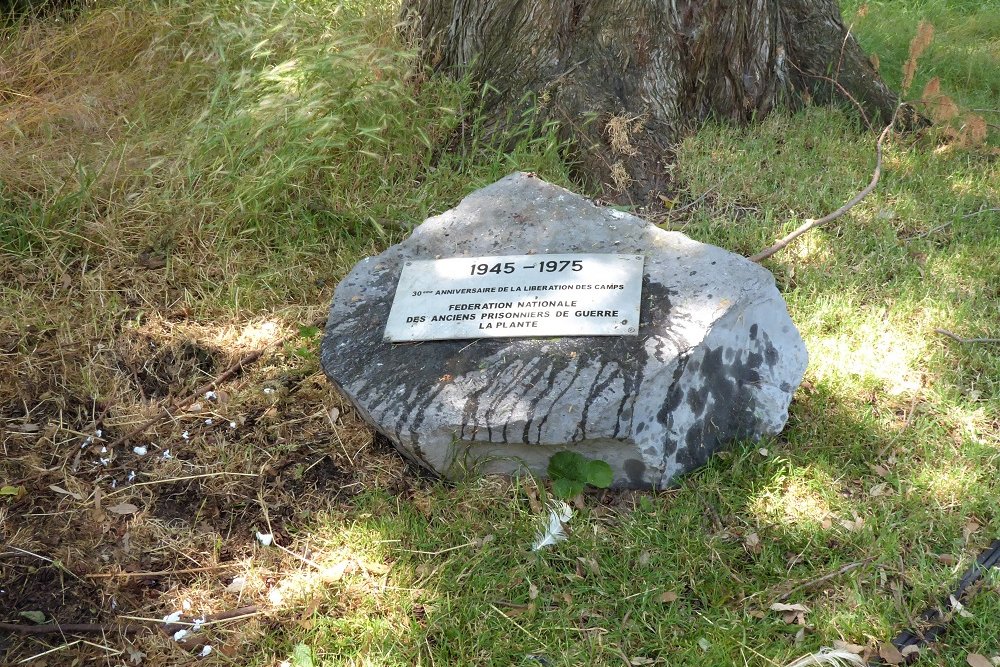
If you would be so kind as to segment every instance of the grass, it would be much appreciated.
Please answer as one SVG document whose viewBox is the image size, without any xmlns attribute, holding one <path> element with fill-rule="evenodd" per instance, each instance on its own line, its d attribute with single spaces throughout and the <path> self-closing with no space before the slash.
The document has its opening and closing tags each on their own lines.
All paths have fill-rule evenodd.
<svg viewBox="0 0 1000 667">
<path fill-rule="evenodd" d="M 554 130 L 525 124 L 502 148 L 485 139 L 479 100 L 468 84 L 426 77 L 395 35 L 392 3 L 183 1 L 127 5 L 106 0 L 64 19 L 23 20 L 0 36 L 0 433 L 3 439 L 0 484 L 24 489 L 18 497 L 0 497 L 0 587 L 6 621 L 33 610 L 62 622 L 110 621 L 120 614 L 159 618 L 188 604 L 196 615 L 256 604 L 256 617 L 207 627 L 208 664 L 291 665 L 781 664 L 840 639 L 873 647 L 896 635 L 943 595 L 999 531 L 1000 359 L 995 345 L 959 345 L 933 332 L 941 327 L 965 336 L 996 336 L 1000 328 L 1000 226 L 996 135 L 971 148 L 938 131 L 890 140 L 878 190 L 844 218 L 798 241 L 769 262 L 810 351 L 810 367 L 781 439 L 734 449 L 664 494 L 588 494 L 567 541 L 539 555 L 528 551 L 540 510 L 534 483 L 487 478 L 450 486 L 420 478 L 371 435 L 355 412 L 324 380 L 314 353 L 317 338 L 299 327 L 323 316 L 338 280 L 359 257 L 376 253 L 467 193 L 518 168 L 572 186 Z M 663 224 L 740 253 L 751 254 L 808 217 L 826 213 L 848 199 L 871 175 L 874 140 L 844 111 L 811 107 L 793 116 L 776 114 L 750 129 L 708 126 L 680 146 L 675 174 L 693 205 Z M 942 91 L 995 124 L 1000 80 L 993 6 L 910 0 L 844 7 L 863 45 L 879 54 L 883 75 L 897 87 L 908 43 L 921 18 L 935 23 L 936 39 L 921 58 L 912 96 L 938 75 Z M 75 643 L 58 637 L 7 640 L 5 660 L 13 663 L 52 649 L 50 665 L 87 660 L 124 661 L 142 651 L 146 665 L 190 664 L 193 654 L 168 637 L 152 634 Z M 994 576 L 920 664 L 963 665 L 968 653 L 1000 654 L 993 621 L 1000 609 Z M 111 452 L 100 451 L 165 400 L 186 394 L 248 352 L 268 345 L 267 355 L 208 397 Z M 768 608 L 780 595 L 853 562 L 860 566 L 789 598 L 808 607 L 800 623 Z M 215 567 L 196 573 L 91 578 L 124 570 L 149 573 Z M 285 550 L 259 544 L 256 531 L 270 532 Z"/>
</svg>

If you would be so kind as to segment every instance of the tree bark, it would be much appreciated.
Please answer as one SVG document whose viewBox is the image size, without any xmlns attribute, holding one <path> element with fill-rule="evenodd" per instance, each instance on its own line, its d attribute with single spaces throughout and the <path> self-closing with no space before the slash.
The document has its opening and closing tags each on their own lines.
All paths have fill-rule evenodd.
<svg viewBox="0 0 1000 667">
<path fill-rule="evenodd" d="M 820 102 L 852 101 L 862 108 L 866 122 L 876 126 L 888 123 L 897 105 L 897 96 L 886 87 L 855 40 L 845 29 L 835 0 L 433 0 L 417 0 L 404 7 L 403 16 L 419 41 L 424 61 L 435 69 L 489 86 L 490 104 L 500 125 L 511 115 L 533 107 L 544 120 L 558 120 L 562 132 L 575 142 L 579 175 L 617 200 L 644 204 L 669 191 L 668 166 L 673 144 L 711 117 L 745 124 L 783 105 L 794 109 L 810 99 Z"/>
</svg>

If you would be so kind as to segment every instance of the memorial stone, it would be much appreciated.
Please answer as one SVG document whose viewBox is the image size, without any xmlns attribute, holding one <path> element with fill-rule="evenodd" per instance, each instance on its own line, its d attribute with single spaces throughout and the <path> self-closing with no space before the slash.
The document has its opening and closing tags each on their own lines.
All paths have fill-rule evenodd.
<svg viewBox="0 0 1000 667">
<path fill-rule="evenodd" d="M 529 174 L 515 173 L 466 197 L 457 207 L 424 222 L 403 242 L 358 263 L 336 290 L 322 346 L 322 365 L 327 375 L 369 422 L 411 460 L 449 478 L 474 473 L 531 471 L 544 476 L 550 456 L 565 448 L 611 464 L 615 487 L 666 488 L 679 475 L 705 464 L 711 454 L 734 442 L 778 434 L 787 420 L 788 406 L 807 365 L 806 349 L 769 272 L 739 255 L 656 227 L 634 216 L 604 207 Z"/>
</svg>

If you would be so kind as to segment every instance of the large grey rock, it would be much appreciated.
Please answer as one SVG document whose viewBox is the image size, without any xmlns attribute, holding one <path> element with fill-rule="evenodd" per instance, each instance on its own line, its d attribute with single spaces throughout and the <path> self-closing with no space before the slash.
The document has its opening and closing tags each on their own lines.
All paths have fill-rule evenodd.
<svg viewBox="0 0 1000 667">
<path fill-rule="evenodd" d="M 636 217 L 606 208 L 528 174 L 516 173 L 469 195 L 458 206 L 421 224 L 407 240 L 359 263 L 336 290 L 322 347 L 322 368 L 365 417 L 406 456 L 446 476 L 456 476 L 471 468 L 479 472 L 514 472 L 524 465 L 543 475 L 550 455 L 567 448 L 607 461 L 615 472 L 615 487 L 664 488 L 678 475 L 703 465 L 712 453 L 734 441 L 778 433 L 786 422 L 789 403 L 807 364 L 807 352 L 768 271 L 733 253 L 651 225 Z M 571 252 L 642 253 L 646 258 L 638 337 L 503 338 L 396 344 L 383 342 L 383 332 L 403 261 L 438 257 Z"/>
</svg>

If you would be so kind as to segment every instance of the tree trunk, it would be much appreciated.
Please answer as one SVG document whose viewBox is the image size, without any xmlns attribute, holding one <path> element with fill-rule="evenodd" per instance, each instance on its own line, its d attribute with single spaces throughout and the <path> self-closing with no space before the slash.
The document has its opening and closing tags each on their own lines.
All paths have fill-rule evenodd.
<svg viewBox="0 0 1000 667">
<path fill-rule="evenodd" d="M 645 204 L 669 188 L 666 168 L 674 142 L 712 116 L 744 124 L 782 105 L 794 108 L 810 98 L 819 102 L 853 99 L 861 106 L 870 125 L 888 123 L 898 102 L 842 23 L 836 0 L 416 0 L 405 5 L 403 15 L 419 39 L 425 61 L 435 69 L 489 85 L 497 120 L 533 106 L 546 119 L 558 120 L 563 131 L 576 142 L 580 175 L 618 200 Z"/>
</svg>

